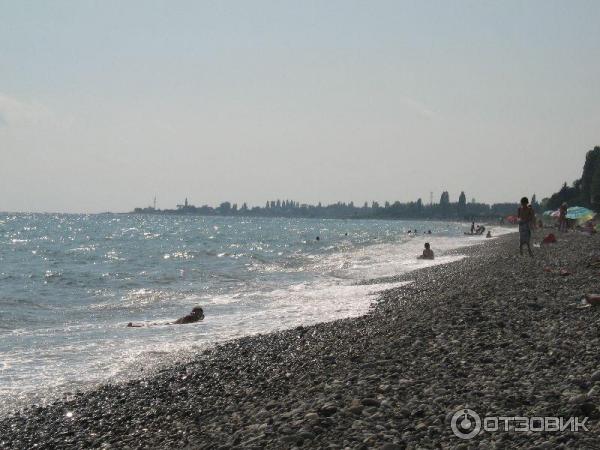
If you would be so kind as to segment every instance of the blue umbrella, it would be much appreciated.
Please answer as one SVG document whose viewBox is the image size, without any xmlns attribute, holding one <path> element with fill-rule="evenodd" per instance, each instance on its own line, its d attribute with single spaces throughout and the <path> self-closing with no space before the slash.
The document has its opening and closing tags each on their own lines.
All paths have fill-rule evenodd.
<svg viewBox="0 0 600 450">
<path fill-rule="evenodd" d="M 585 219 L 589 220 L 595 216 L 595 213 L 589 209 L 584 207 L 575 206 L 567 209 L 566 218 L 573 220 L 581 220 Z"/>
</svg>

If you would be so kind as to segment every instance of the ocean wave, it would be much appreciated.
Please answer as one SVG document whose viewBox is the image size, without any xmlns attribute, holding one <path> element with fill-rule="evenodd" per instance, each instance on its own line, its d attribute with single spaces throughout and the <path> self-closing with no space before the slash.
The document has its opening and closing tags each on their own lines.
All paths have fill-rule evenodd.
<svg viewBox="0 0 600 450">
<path fill-rule="evenodd" d="M 362 280 L 389 277 L 435 263 L 444 263 L 461 255 L 444 254 L 462 245 L 480 241 L 464 237 L 459 224 L 438 224 L 436 235 L 407 238 L 405 230 L 410 224 L 373 221 L 363 222 L 265 219 L 197 218 L 106 216 L 46 216 L 27 219 L 23 215 L 4 227 L 37 227 L 35 236 L 10 234 L 10 238 L 31 238 L 35 243 L 13 244 L 4 236 L 0 236 L 0 245 L 11 250 L 2 253 L 4 299 L 0 300 L 0 310 L 10 312 L 0 320 L 0 360 L 11 362 L 0 378 L 0 397 L 3 401 L 26 392 L 33 395 L 84 383 L 92 384 L 115 376 L 127 376 L 129 366 L 138 371 L 148 362 L 168 358 L 172 351 L 188 349 L 246 335 L 363 314 L 369 309 L 375 293 L 397 284 L 360 284 Z M 196 304 L 206 309 L 203 323 L 182 327 L 163 325 L 184 315 Z M 416 260 L 426 239 L 431 242 L 437 257 L 435 262 Z M 125 325 L 131 321 L 156 326 L 128 329 Z M 435 228 L 431 223 L 417 225 L 420 229 Z M 24 302 L 15 300 L 24 293 L 30 297 Z"/>
</svg>

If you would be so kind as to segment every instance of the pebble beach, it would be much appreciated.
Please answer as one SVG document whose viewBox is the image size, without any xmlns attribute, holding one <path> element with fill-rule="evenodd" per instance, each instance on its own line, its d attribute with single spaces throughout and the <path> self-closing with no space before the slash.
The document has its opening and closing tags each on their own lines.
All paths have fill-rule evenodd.
<svg viewBox="0 0 600 450">
<path fill-rule="evenodd" d="M 0 449 L 59 448 L 132 448 L 281 449 L 306 448 L 338 449 L 499 448 L 600 448 L 600 307 L 582 308 L 581 299 L 585 293 L 600 293 L 600 236 L 571 233 L 559 236 L 556 244 L 534 248 L 535 258 L 518 256 L 518 237 L 513 233 L 458 251 L 469 256 L 457 262 L 427 268 L 386 281 L 412 281 L 401 287 L 383 292 L 365 316 L 238 339 L 211 348 L 187 362 L 168 366 L 152 376 L 121 384 L 107 385 L 46 406 L 33 406 L 0 419 Z M 452 414 L 467 407 L 482 416 L 571 417 L 586 418 L 587 431 L 482 431 L 471 439 L 458 439 L 451 428 Z M 534 242 L 540 242 L 542 233 L 534 235 Z"/>
</svg>

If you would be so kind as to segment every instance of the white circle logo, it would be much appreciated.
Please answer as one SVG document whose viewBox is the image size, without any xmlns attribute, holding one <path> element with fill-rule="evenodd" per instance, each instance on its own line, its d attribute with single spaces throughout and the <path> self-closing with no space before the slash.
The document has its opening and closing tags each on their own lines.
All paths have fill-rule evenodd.
<svg viewBox="0 0 600 450">
<path fill-rule="evenodd" d="M 471 409 L 461 409 L 454 413 L 451 420 L 451 427 L 454 434 L 461 439 L 470 439 L 476 436 L 481 430 L 481 420 L 479 415 Z"/>
</svg>

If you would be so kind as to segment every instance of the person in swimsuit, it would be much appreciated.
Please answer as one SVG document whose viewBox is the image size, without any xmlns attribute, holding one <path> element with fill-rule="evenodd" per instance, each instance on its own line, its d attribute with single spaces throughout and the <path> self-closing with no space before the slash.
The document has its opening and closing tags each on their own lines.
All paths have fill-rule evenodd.
<svg viewBox="0 0 600 450">
<path fill-rule="evenodd" d="M 559 231 L 562 232 L 566 232 L 567 230 L 567 220 L 566 216 L 568 207 L 567 203 L 564 203 L 560 206 L 559 211 Z"/>
<path fill-rule="evenodd" d="M 422 255 L 419 256 L 418 259 L 434 259 L 434 252 L 431 250 L 430 245 L 429 243 L 425 243 L 425 247 L 423 251 Z"/>
<path fill-rule="evenodd" d="M 166 323 L 166 325 L 181 324 L 188 324 L 197 322 L 203 320 L 205 316 L 201 307 L 194 307 L 191 312 L 191 313 L 171 323 Z M 141 324 L 136 324 L 129 322 L 126 327 L 134 327 L 134 328 L 146 326 Z M 155 323 L 151 325 L 159 325 L 161 324 Z"/>
<path fill-rule="evenodd" d="M 533 257 L 533 253 L 530 244 L 532 229 L 535 225 L 535 213 L 526 196 L 521 199 L 521 205 L 518 210 L 518 217 L 520 241 L 520 254 L 523 255 L 523 246 L 526 245 L 528 249 L 529 256 Z"/>
<path fill-rule="evenodd" d="M 203 310 L 201 307 L 194 307 L 191 313 L 179 319 L 172 323 L 173 324 L 187 324 L 196 322 L 200 321 L 204 319 L 204 315 Z"/>
</svg>

